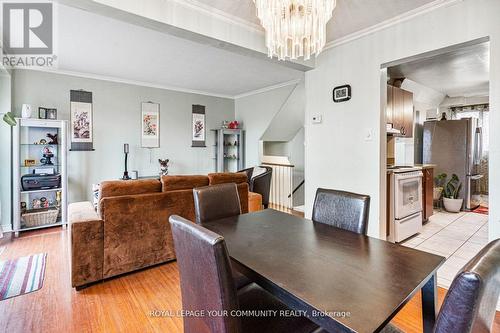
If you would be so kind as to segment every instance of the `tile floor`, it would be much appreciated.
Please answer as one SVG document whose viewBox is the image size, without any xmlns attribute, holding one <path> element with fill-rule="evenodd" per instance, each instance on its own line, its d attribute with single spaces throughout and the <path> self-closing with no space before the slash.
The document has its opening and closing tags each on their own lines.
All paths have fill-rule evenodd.
<svg viewBox="0 0 500 333">
<path fill-rule="evenodd" d="M 421 233 L 401 243 L 401 245 L 436 254 L 446 257 L 446 261 L 438 271 L 438 285 L 444 288 L 449 288 L 451 282 L 458 271 L 483 247 L 488 243 L 488 216 L 486 215 L 468 212 L 452 213 L 441 211 L 434 214 L 423 228 Z"/>
</svg>

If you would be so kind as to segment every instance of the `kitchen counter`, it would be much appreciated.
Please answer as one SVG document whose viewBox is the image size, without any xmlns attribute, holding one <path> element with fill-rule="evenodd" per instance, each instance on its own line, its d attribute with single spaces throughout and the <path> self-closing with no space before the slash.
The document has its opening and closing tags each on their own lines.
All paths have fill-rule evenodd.
<svg viewBox="0 0 500 333">
<path fill-rule="evenodd" d="M 423 169 L 421 170 L 428 169 L 432 169 L 436 168 L 436 165 L 434 164 L 415 164 L 414 166 Z"/>
<path fill-rule="evenodd" d="M 416 168 L 421 170 L 432 169 L 436 168 L 436 165 L 434 164 L 414 164 L 414 165 L 407 166 L 410 167 Z M 393 173 L 394 169 L 387 169 L 387 174 L 389 174 Z"/>
</svg>

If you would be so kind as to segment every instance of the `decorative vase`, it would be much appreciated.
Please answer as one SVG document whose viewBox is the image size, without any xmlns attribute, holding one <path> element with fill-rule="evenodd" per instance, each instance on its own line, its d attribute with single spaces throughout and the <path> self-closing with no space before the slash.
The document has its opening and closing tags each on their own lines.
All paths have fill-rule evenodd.
<svg viewBox="0 0 500 333">
<path fill-rule="evenodd" d="M 32 114 L 32 106 L 28 104 L 23 104 L 22 107 L 22 113 L 21 111 L 22 118 L 31 118 Z"/>
<path fill-rule="evenodd" d="M 461 208 L 462 208 L 463 200 L 462 198 L 458 199 L 454 199 L 448 198 L 444 197 L 446 198 L 443 198 L 444 208 L 445 206 L 446 211 L 454 213 L 456 213 L 460 212 Z"/>
</svg>

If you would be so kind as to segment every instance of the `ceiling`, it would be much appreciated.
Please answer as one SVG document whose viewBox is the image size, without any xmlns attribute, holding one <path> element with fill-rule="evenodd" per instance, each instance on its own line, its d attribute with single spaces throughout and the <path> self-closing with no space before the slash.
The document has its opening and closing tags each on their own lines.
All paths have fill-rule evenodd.
<svg viewBox="0 0 500 333">
<path fill-rule="evenodd" d="M 253 91 L 303 78 L 305 69 L 295 67 L 277 65 L 277 61 L 270 61 L 264 56 L 250 56 L 244 52 L 233 52 L 230 48 L 214 47 L 210 44 L 157 30 L 120 17 L 123 12 L 109 7 L 109 11 L 103 13 L 95 10 L 95 6 L 86 7 L 78 5 L 85 2 L 93 4 L 97 1 L 72 1 L 58 5 L 58 52 L 58 67 L 60 71 L 87 74 L 173 89 L 185 90 L 220 96 L 233 97 Z M 337 7 L 328 26 L 328 41 L 336 40 L 435 1 L 429 0 L 337 0 Z M 203 9 L 202 13 L 213 13 L 215 18 L 225 17 L 230 22 L 238 21 L 250 26 L 250 31 L 262 30 L 255 14 L 254 0 L 171 0 L 182 5 Z M 250 40 L 264 41 L 262 34 L 258 31 Z M 150 3 L 161 5 L 163 0 L 157 0 Z M 132 17 L 138 17 L 139 13 L 132 13 Z M 210 24 L 206 35 L 210 37 Z M 113 1 L 100 1 L 107 4 Z M 214 20 L 214 28 L 218 26 Z"/>
<path fill-rule="evenodd" d="M 263 58 L 251 57 L 203 44 L 183 39 L 167 34 L 60 4 L 58 8 L 58 68 L 62 71 L 83 73 L 147 83 L 159 86 L 177 88 L 230 97 L 258 89 L 302 78 L 305 73 L 288 67 L 278 65 Z"/>
<path fill-rule="evenodd" d="M 450 97 L 486 96 L 489 92 L 489 42 L 484 42 L 479 44 L 463 47 L 453 51 L 419 60 L 411 61 L 403 64 L 388 68 L 388 74 L 390 78 L 408 78 L 425 86 L 441 92 Z"/>
<path fill-rule="evenodd" d="M 436 0 L 337 0 L 337 5 L 332 18 L 328 24 L 327 29 L 327 41 L 337 40 L 350 34 L 367 28 L 435 1 Z M 209 6 L 223 12 L 254 24 L 259 24 L 259 20 L 256 16 L 254 0 L 186 0 L 194 4 L 199 3 L 203 6 Z"/>
</svg>

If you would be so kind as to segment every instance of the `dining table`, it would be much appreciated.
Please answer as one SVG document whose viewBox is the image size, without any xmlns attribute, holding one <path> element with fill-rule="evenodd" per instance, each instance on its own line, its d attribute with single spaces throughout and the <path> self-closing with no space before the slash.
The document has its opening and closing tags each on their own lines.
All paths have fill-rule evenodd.
<svg viewBox="0 0 500 333">
<path fill-rule="evenodd" d="M 233 267 L 279 299 L 294 311 L 293 315 L 304 315 L 328 332 L 380 332 L 406 303 L 418 292 L 422 292 L 422 316 L 424 332 L 431 332 L 436 321 L 437 296 L 436 273 L 446 259 L 440 256 L 348 231 L 272 209 L 266 209 L 261 211 L 215 220 L 202 225 L 224 237 Z"/>
</svg>

